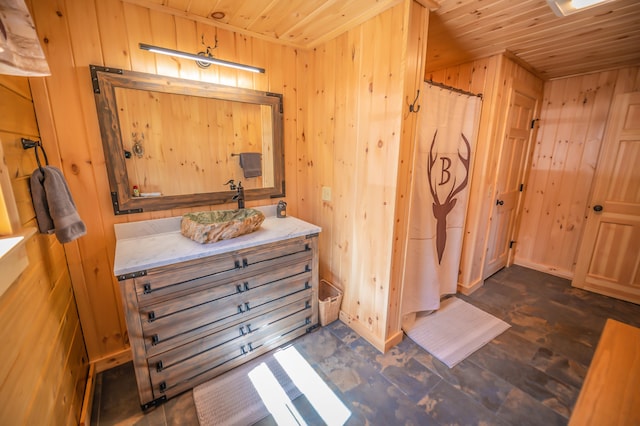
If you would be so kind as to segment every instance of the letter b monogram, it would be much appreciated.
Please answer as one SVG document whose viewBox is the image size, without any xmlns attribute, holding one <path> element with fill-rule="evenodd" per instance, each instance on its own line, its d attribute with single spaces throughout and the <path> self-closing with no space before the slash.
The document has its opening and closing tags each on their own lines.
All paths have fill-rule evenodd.
<svg viewBox="0 0 640 426">
<path fill-rule="evenodd" d="M 442 161 L 441 179 L 439 183 L 439 185 L 443 185 L 449 182 L 450 178 L 451 178 L 451 174 L 449 170 L 451 166 L 452 162 L 450 158 L 448 157 L 443 157 L 440 157 Z"/>
</svg>

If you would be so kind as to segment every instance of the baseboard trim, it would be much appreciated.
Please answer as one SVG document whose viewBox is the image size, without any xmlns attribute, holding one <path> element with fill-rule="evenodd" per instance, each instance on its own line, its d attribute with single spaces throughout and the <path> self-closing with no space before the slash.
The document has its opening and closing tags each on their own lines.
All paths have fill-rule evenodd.
<svg viewBox="0 0 640 426">
<path fill-rule="evenodd" d="M 93 361 L 92 363 L 95 364 L 96 374 L 107 370 L 126 363 L 132 360 L 132 354 L 130 348 L 126 348 L 118 352 L 116 352 L 107 356 Z"/>
<path fill-rule="evenodd" d="M 404 334 L 402 330 L 400 330 L 395 334 L 386 340 L 386 344 L 385 342 L 384 352 L 386 352 L 397 345 L 398 344 L 403 340 Z"/>
<path fill-rule="evenodd" d="M 96 367 L 94 363 L 89 364 L 89 370 L 83 399 L 81 412 L 79 422 L 79 426 L 89 426 L 91 421 L 93 399 L 95 388 Z"/>
<path fill-rule="evenodd" d="M 480 279 L 476 281 L 468 284 L 467 285 L 463 285 L 459 283 L 457 285 L 457 291 L 465 295 L 469 295 L 471 294 L 480 288 L 484 285 L 484 279 Z"/>
<path fill-rule="evenodd" d="M 341 310 L 339 316 L 340 321 L 342 322 L 366 340 L 378 350 L 383 354 L 387 348 L 387 342 L 381 340 L 371 332 L 368 328 L 358 321 L 354 319 L 348 314 Z"/>
<path fill-rule="evenodd" d="M 574 273 L 575 272 L 556 268 L 552 266 L 540 264 L 521 259 L 516 258 L 514 260 L 514 264 L 530 269 L 545 273 L 570 280 L 573 280 Z"/>
</svg>

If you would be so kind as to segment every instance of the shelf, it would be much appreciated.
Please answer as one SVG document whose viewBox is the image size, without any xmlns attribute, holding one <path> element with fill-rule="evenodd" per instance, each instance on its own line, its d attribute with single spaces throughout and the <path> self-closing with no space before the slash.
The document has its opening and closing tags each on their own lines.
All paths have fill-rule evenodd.
<svg viewBox="0 0 640 426">
<path fill-rule="evenodd" d="M 19 233 L 10 236 L 0 237 L 0 268 L 3 272 L 0 276 L 0 296 L 17 280 L 20 275 L 28 266 L 28 258 L 26 250 L 26 243 L 36 232 L 36 228 L 26 228 Z"/>
</svg>

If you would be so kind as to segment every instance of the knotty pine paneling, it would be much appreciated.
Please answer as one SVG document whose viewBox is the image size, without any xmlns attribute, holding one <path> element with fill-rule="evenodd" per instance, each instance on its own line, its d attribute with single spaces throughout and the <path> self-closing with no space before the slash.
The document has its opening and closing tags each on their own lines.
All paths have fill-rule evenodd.
<svg viewBox="0 0 640 426">
<path fill-rule="evenodd" d="M 513 52 L 536 69 L 546 79 L 582 74 L 588 72 L 632 66 L 637 64 L 638 56 L 636 47 L 639 43 L 637 25 L 640 10 L 637 0 L 620 0 L 582 11 L 573 15 L 560 18 L 556 16 L 544 1 L 536 0 L 506 1 L 502 0 L 479 1 L 473 0 L 439 0 L 440 7 L 435 10 L 431 17 L 432 42 L 428 52 L 428 70 L 437 70 L 494 54 L 502 48 Z"/>
<path fill-rule="evenodd" d="M 532 160 L 526 187 L 521 219 L 515 245 L 514 263 L 568 278 L 573 276 L 577 251 L 581 238 L 591 185 L 610 104 L 614 94 L 640 89 L 640 73 L 637 67 L 622 69 L 549 81 L 544 84 L 544 94 Z M 495 167 L 490 146 L 481 150 L 480 145 L 490 140 L 499 122 L 500 101 L 490 101 L 503 95 L 491 95 L 490 90 L 500 90 L 495 59 L 490 58 L 426 74 L 428 78 L 459 88 L 485 94 L 478 143 L 477 163 L 474 170 L 469 211 L 467 217 L 460 280 L 461 288 L 472 288 L 482 281 L 483 252 L 486 242 L 483 227 L 489 218 L 487 210 L 476 212 L 475 206 L 490 205 L 491 199 L 483 197 L 484 191 L 491 191 L 490 172 Z M 536 79 L 507 58 L 500 60 L 512 62 L 505 71 L 505 75 L 513 74 L 513 70 L 519 70 L 520 78 Z"/>
<path fill-rule="evenodd" d="M 316 48 L 335 38 L 339 35 L 400 3 L 405 0 L 326 0 L 322 1 L 294 0 L 255 0 L 248 2 L 239 2 L 231 0 L 214 1 L 208 0 L 124 0 L 126 2 L 149 8 L 164 13 L 177 16 L 185 16 L 197 21 L 215 25 L 254 38 L 287 45 L 297 49 L 304 50 Z M 223 15 L 214 19 L 210 16 L 214 13 Z"/>
<path fill-rule="evenodd" d="M 414 2 L 409 12 L 408 35 L 406 46 L 407 54 L 405 58 L 406 64 L 405 68 L 404 97 L 398 166 L 393 244 L 392 251 L 391 277 L 388 301 L 388 311 L 386 349 L 393 345 L 401 332 L 401 300 L 404 284 L 405 264 L 409 222 L 409 195 L 413 171 L 413 160 L 416 143 L 416 138 L 418 114 L 409 112 L 409 106 L 413 101 L 423 85 L 426 56 L 426 49 L 429 21 L 427 12 L 421 8 Z"/>
<path fill-rule="evenodd" d="M 640 67 L 627 68 L 547 81 L 544 87 L 544 99 L 525 199 L 521 225 L 517 239 L 515 263 L 571 279 L 575 270 L 575 263 L 589 205 L 589 198 L 611 103 L 615 94 L 640 90 Z"/>
<path fill-rule="evenodd" d="M 322 226 L 320 260 L 322 274 L 345 288 L 345 313 L 384 347 L 389 299 L 389 275 L 396 189 L 398 151 L 403 113 L 404 65 L 409 54 L 406 49 L 409 0 L 312 51 L 303 51 L 210 26 L 204 23 L 119 0 L 71 0 L 56 4 L 43 0 L 33 0 L 31 5 L 36 26 L 53 74 L 33 84 L 39 124 L 44 142 L 60 154 L 59 160 L 89 231 L 85 237 L 65 247 L 90 358 L 104 366 L 122 359 L 128 345 L 116 280 L 112 273 L 115 239 L 113 228 L 115 223 L 173 216 L 208 207 L 164 211 L 115 217 L 112 212 L 99 131 L 88 72 L 89 63 L 284 93 L 285 176 L 289 213 Z M 167 58 L 137 49 L 139 41 L 193 52 L 201 49 L 201 38 L 212 45 L 217 37 L 218 47 L 214 53 L 220 58 L 263 66 L 267 71 L 263 76 L 217 67 L 201 70 L 190 61 Z M 321 200 L 322 185 L 334 189 L 331 202 Z M 263 200 L 249 205 L 270 204 L 278 200 Z M 215 210 L 233 205 L 217 205 Z"/>
<path fill-rule="evenodd" d="M 400 160 L 400 145 L 408 112 L 406 98 L 415 96 L 417 76 L 423 76 L 423 64 L 418 60 L 422 55 L 423 43 L 409 43 L 409 40 L 424 39 L 428 11 L 415 3 L 405 2 L 303 55 L 298 82 L 298 88 L 305 88 L 306 101 L 300 107 L 306 109 L 298 136 L 298 215 L 323 227 L 320 237 L 320 274 L 344 291 L 340 318 L 380 350 L 386 350 L 399 337 L 398 310 L 399 284 L 392 279 L 394 236 L 396 215 L 396 199 L 398 191 L 398 167 Z M 331 200 L 322 200 L 322 187 L 331 188 Z M 410 25 L 410 15 L 420 23 Z M 411 95 L 407 95 L 407 85 L 411 87 Z"/>
<path fill-rule="evenodd" d="M 80 46 L 85 42 L 95 47 L 96 39 L 95 23 L 89 19 L 97 14 L 84 5 L 82 12 L 73 12 L 75 6 L 69 3 L 53 3 L 33 0 L 31 8 L 34 21 L 52 72 L 52 76 L 32 81 L 34 101 L 43 143 L 48 152 L 58 152 L 52 161 L 61 168 L 65 175 L 80 215 L 87 227 L 87 235 L 65 245 L 65 249 L 89 355 L 93 361 L 97 348 L 122 347 L 124 337 L 124 322 L 118 314 L 116 293 L 112 287 L 112 264 L 108 257 L 108 240 L 103 231 L 101 214 L 96 210 L 109 208 L 111 204 L 109 194 L 95 189 L 97 182 L 107 182 L 106 174 L 94 173 L 94 168 L 104 171 L 104 156 L 96 157 L 96 152 L 102 152 L 99 131 L 91 133 L 85 123 L 87 117 L 95 117 L 95 105 L 91 92 L 86 93 L 81 89 L 90 89 L 90 81 L 78 86 L 88 74 L 88 67 L 81 69 L 75 66 L 84 54 L 90 54 L 92 59 L 99 59 L 100 52 L 89 49 L 68 50 L 73 35 L 82 36 L 74 45 Z M 69 31 L 78 24 L 81 31 Z M 92 149 L 90 142 L 95 142 L 99 149 Z M 82 20 L 79 16 L 84 13 L 86 17 Z M 105 283 L 109 291 L 104 291 Z"/>
<path fill-rule="evenodd" d="M 271 111 L 259 105 L 156 92 L 152 94 L 138 90 L 116 90 L 115 95 L 120 125 L 123 135 L 123 149 L 131 152 L 137 140 L 146 148 L 144 155 L 133 155 L 126 162 L 126 169 L 130 182 L 137 185 L 141 192 L 160 192 L 165 196 L 215 192 L 227 188 L 224 183 L 243 174 L 238 159 L 232 155 L 244 152 L 264 152 L 262 161 L 269 169 L 263 167 L 263 176 L 273 176 L 273 157 L 262 146 L 263 133 L 272 134 Z M 242 180 L 245 189 L 264 188 L 263 177 Z M 210 125 L 214 123 L 224 123 L 228 121 L 231 125 Z M 168 127 L 161 124 L 174 121 L 173 125 Z M 214 141 L 227 141 L 221 144 Z M 176 108 L 178 102 L 181 108 Z"/>
<path fill-rule="evenodd" d="M 182 17 L 116 0 L 70 0 L 63 2 L 32 0 L 30 4 L 34 21 L 52 72 L 50 77 L 32 80 L 32 87 L 42 140 L 48 152 L 59 153 L 52 159 L 65 173 L 80 214 L 87 226 L 87 235 L 64 246 L 90 360 L 98 362 L 98 371 L 127 358 L 128 342 L 117 282 L 113 275 L 115 240 L 113 225 L 117 223 L 175 216 L 191 211 L 231 208 L 236 204 L 207 206 L 119 216 L 113 214 L 103 152 L 88 67 L 92 64 L 199 80 L 284 94 L 285 174 L 289 213 L 295 215 L 297 211 L 297 142 L 299 115 L 296 82 L 298 52 L 291 48 L 223 30 Z M 267 72 L 260 75 L 213 66 L 202 71 L 193 61 L 175 59 L 140 50 L 137 44 L 141 42 L 195 52 L 202 50 L 202 38 L 212 46 L 218 41 L 214 54 L 223 59 L 252 64 L 265 68 Z M 251 206 L 277 203 L 278 199 L 247 202 Z"/>
<path fill-rule="evenodd" d="M 0 357 L 0 419 L 6 424 L 78 424 L 88 372 L 88 358 L 79 323 L 79 319 L 63 248 L 54 236 L 37 234 L 25 242 L 30 265 L 0 298 L 0 339 L 2 346 Z M 39 138 L 28 78 L 0 76 L 0 110 L 8 113 L 0 115 L 0 139 L 5 162 L 14 188 L 19 188 L 14 194 L 19 207 L 19 222 L 23 228 L 37 226 L 28 188 L 28 178 L 36 166 L 34 151 L 22 149 L 20 137 Z M 50 160 L 56 153 L 47 151 Z"/>
</svg>

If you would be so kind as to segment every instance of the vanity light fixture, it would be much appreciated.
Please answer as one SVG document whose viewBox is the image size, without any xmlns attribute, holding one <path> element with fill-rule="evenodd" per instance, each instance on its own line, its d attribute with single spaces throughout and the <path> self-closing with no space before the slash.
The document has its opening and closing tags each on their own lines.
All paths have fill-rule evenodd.
<svg viewBox="0 0 640 426">
<path fill-rule="evenodd" d="M 572 14 L 580 11 L 586 9 L 605 3 L 612 1 L 613 0 L 547 0 L 548 4 L 553 11 L 555 15 L 560 16 L 564 16 Z"/>
<path fill-rule="evenodd" d="M 146 50 L 152 52 L 196 61 L 208 64 L 212 64 L 248 71 L 258 73 L 264 73 L 266 69 L 217 59 L 211 56 L 199 55 L 161 47 L 159 47 L 143 43 L 139 43 L 139 49 Z"/>
</svg>

